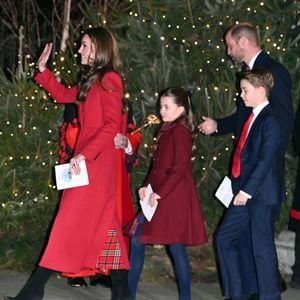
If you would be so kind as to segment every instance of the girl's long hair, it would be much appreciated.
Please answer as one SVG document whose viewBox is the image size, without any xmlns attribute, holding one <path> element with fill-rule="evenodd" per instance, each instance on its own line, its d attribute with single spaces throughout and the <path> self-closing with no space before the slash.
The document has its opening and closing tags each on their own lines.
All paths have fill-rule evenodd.
<svg viewBox="0 0 300 300">
<path fill-rule="evenodd" d="M 125 86 L 125 78 L 123 69 L 123 65 L 120 57 L 117 43 L 112 33 L 107 29 L 103 27 L 95 27 L 87 30 L 83 33 L 90 37 L 92 43 L 95 47 L 95 60 L 91 66 L 86 66 L 81 75 L 81 77 L 78 83 L 78 90 L 77 99 L 79 103 L 85 101 L 87 92 L 88 92 L 92 85 L 98 78 L 100 83 L 101 80 L 106 73 L 112 71 L 118 73 L 121 77 Z M 123 101 L 126 101 L 124 97 Z"/>
<path fill-rule="evenodd" d="M 181 87 L 168 87 L 160 92 L 158 97 L 157 108 L 158 112 L 160 108 L 160 101 L 161 97 L 169 97 L 173 98 L 175 104 L 184 107 L 184 112 L 182 116 L 185 120 L 185 124 L 191 131 L 194 135 L 196 132 L 196 128 L 197 128 L 192 109 L 191 98 L 191 94 L 183 88 Z"/>
</svg>

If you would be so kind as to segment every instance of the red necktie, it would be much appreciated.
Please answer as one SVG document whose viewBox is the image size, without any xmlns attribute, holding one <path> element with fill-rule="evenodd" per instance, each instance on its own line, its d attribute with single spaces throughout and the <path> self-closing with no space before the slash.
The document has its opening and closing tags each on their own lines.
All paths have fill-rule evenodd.
<svg viewBox="0 0 300 300">
<path fill-rule="evenodd" d="M 253 111 L 249 116 L 244 125 L 240 136 L 236 150 L 234 154 L 232 166 L 232 174 L 235 178 L 239 176 L 240 174 L 240 156 L 246 141 L 249 128 L 249 127 L 254 116 Z"/>
</svg>

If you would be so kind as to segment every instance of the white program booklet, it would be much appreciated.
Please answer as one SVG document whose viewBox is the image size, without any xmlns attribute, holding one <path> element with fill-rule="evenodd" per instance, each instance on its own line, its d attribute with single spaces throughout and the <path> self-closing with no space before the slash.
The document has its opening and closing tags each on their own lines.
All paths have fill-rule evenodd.
<svg viewBox="0 0 300 300">
<path fill-rule="evenodd" d="M 81 170 L 79 175 L 72 174 L 72 176 L 69 172 L 69 168 L 70 164 L 69 163 L 57 165 L 55 166 L 55 170 L 56 184 L 57 190 L 59 190 L 76 187 L 87 185 L 89 184 L 89 182 L 86 164 L 85 160 L 81 160 L 79 164 Z"/>
<path fill-rule="evenodd" d="M 231 181 L 229 177 L 225 176 L 218 188 L 215 194 L 215 195 L 225 207 L 228 207 L 231 201 L 232 201 L 233 195 Z"/>
<path fill-rule="evenodd" d="M 156 210 L 158 203 L 158 201 L 155 206 L 151 207 L 149 203 L 149 201 L 150 197 L 153 192 L 152 188 L 150 184 L 149 183 L 146 189 L 146 195 L 144 199 L 145 200 L 140 200 L 140 204 L 144 215 L 146 219 L 150 222 Z"/>
</svg>

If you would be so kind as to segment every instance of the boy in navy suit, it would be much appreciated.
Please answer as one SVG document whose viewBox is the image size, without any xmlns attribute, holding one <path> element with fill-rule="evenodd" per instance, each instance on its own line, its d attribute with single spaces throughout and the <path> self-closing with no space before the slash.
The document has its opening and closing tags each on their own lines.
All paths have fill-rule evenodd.
<svg viewBox="0 0 300 300">
<path fill-rule="evenodd" d="M 224 295 L 233 299 L 244 300 L 248 299 L 275 300 L 281 299 L 278 281 L 278 264 L 274 238 L 274 228 L 280 209 L 282 191 L 284 187 L 281 183 L 283 174 L 280 162 L 277 158 L 281 143 L 280 127 L 275 117 L 268 100 L 269 93 L 274 84 L 274 80 L 271 73 L 262 69 L 255 69 L 242 73 L 240 79 L 241 97 L 246 107 L 252 107 L 252 113 L 238 136 L 238 142 L 233 159 L 231 176 L 232 188 L 234 196 L 232 202 L 226 212 L 216 236 L 216 242 Z M 255 271 L 258 285 L 258 294 L 248 295 L 247 285 L 242 274 L 242 267 L 238 252 L 243 248 L 240 241 L 247 242 L 252 246 L 253 258 L 249 257 L 248 265 L 252 264 Z M 245 240 L 245 232 L 249 232 L 248 241 Z"/>
</svg>

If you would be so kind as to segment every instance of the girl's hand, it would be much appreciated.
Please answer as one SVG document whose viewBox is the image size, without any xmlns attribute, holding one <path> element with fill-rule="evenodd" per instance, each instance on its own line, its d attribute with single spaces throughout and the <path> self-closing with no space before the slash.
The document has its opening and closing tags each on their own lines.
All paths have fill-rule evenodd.
<svg viewBox="0 0 300 300">
<path fill-rule="evenodd" d="M 152 207 L 156 206 L 158 204 L 158 200 L 162 198 L 156 193 L 152 193 L 149 200 L 149 205 Z"/>
<path fill-rule="evenodd" d="M 139 189 L 139 192 L 138 190 L 140 200 L 143 201 L 146 195 L 146 187 L 143 187 Z"/>
<path fill-rule="evenodd" d="M 46 68 L 46 65 L 48 60 L 50 56 L 50 54 L 52 50 L 53 43 L 47 43 L 45 46 L 45 47 L 37 62 L 37 65 L 39 72 L 43 72 Z"/>
<path fill-rule="evenodd" d="M 79 154 L 77 155 L 70 160 L 70 167 L 69 171 L 72 176 L 72 174 L 79 175 L 81 170 L 80 171 L 80 167 L 79 165 L 80 161 L 85 160 L 85 157 L 81 154 Z"/>
</svg>

